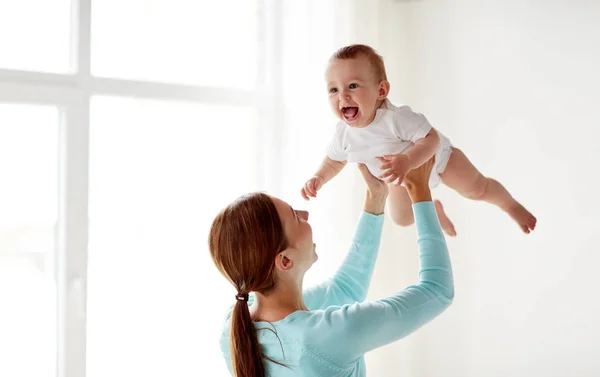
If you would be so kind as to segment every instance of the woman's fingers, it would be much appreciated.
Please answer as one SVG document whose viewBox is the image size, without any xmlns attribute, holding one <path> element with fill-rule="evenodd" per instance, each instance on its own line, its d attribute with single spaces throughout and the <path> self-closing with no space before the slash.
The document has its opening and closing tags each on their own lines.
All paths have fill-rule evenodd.
<svg viewBox="0 0 600 377">
<path fill-rule="evenodd" d="M 418 167 L 409 171 L 405 176 L 404 180 L 410 183 L 417 184 L 424 184 L 429 182 L 429 178 L 435 162 L 435 155 L 432 158 Z"/>
<path fill-rule="evenodd" d="M 368 186 L 373 186 L 371 185 L 379 184 L 380 182 L 377 178 L 372 175 L 366 165 L 359 163 L 358 166 L 360 171 Z"/>
<path fill-rule="evenodd" d="M 388 188 L 385 182 L 379 179 L 372 175 L 368 168 L 363 164 L 359 162 L 358 167 L 368 187 L 368 191 L 372 194 L 378 196 L 382 196 L 383 198 L 387 197 L 388 192 Z"/>
<path fill-rule="evenodd" d="M 380 180 L 381 179 L 384 179 L 392 175 L 393 174 L 394 174 L 393 170 L 389 169 L 387 170 L 383 173 L 379 175 Z"/>
<path fill-rule="evenodd" d="M 359 163 L 358 166 L 359 170 L 363 176 L 364 179 L 368 181 L 368 180 L 373 178 L 371 174 L 368 170 L 365 164 Z"/>
<path fill-rule="evenodd" d="M 397 174 L 393 174 L 389 177 L 391 178 L 386 179 L 387 184 L 388 183 L 392 183 L 398 179 L 398 175 Z"/>
</svg>

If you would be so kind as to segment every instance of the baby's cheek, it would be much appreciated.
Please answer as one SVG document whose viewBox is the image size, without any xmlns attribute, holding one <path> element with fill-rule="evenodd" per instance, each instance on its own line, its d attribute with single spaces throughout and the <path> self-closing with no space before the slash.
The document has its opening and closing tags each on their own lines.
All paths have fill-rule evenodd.
<svg viewBox="0 0 600 377">
<path fill-rule="evenodd" d="M 337 118 L 342 119 L 342 115 L 340 110 L 339 110 L 337 106 L 331 106 L 331 109 L 334 114 Z"/>
</svg>

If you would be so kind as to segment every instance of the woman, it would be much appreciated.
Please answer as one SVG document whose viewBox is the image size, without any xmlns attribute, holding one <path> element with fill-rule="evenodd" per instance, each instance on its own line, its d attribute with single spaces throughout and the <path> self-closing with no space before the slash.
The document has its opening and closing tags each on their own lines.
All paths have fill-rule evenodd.
<svg viewBox="0 0 600 377">
<path fill-rule="evenodd" d="M 364 353 L 406 336 L 444 311 L 453 300 L 454 292 L 450 259 L 429 190 L 428 182 L 434 159 L 407 174 L 404 182 L 410 195 L 415 216 L 421 267 L 419 282 L 389 297 L 376 301 L 365 301 L 379 246 L 384 218 L 384 209 L 388 191 L 386 184 L 372 176 L 364 166 L 358 165 L 368 187 L 364 209 L 359 220 L 351 248 L 345 260 L 333 277 L 316 287 L 303 291 L 302 281 L 306 272 L 317 259 L 307 212 L 293 209 L 280 199 L 259 193 L 250 194 L 240 198 L 219 213 L 212 225 L 209 237 L 209 249 L 219 271 L 237 288 L 236 303 L 228 316 L 221 341 L 221 348 L 231 373 L 236 377 L 291 376 L 366 376 Z"/>
</svg>

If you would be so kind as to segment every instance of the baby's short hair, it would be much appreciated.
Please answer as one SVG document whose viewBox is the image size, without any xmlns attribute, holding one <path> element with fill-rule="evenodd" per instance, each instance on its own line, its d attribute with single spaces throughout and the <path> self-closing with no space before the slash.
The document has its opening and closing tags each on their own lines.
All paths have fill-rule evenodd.
<svg viewBox="0 0 600 377">
<path fill-rule="evenodd" d="M 376 77 L 380 81 L 387 80 L 387 76 L 383 59 L 372 47 L 361 44 L 353 44 L 340 48 L 331 56 L 330 60 L 337 59 L 345 60 L 346 59 L 354 59 L 360 56 L 363 56 L 367 58 L 373 69 Z"/>
</svg>

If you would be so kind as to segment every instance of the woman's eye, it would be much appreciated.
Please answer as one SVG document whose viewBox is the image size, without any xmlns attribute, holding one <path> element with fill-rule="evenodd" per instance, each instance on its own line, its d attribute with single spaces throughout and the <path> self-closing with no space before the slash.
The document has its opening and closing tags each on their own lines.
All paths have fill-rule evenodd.
<svg viewBox="0 0 600 377">
<path fill-rule="evenodd" d="M 353 83 L 349 85 L 349 88 L 352 89 L 356 89 L 358 86 L 358 84 L 354 83 Z"/>
</svg>

